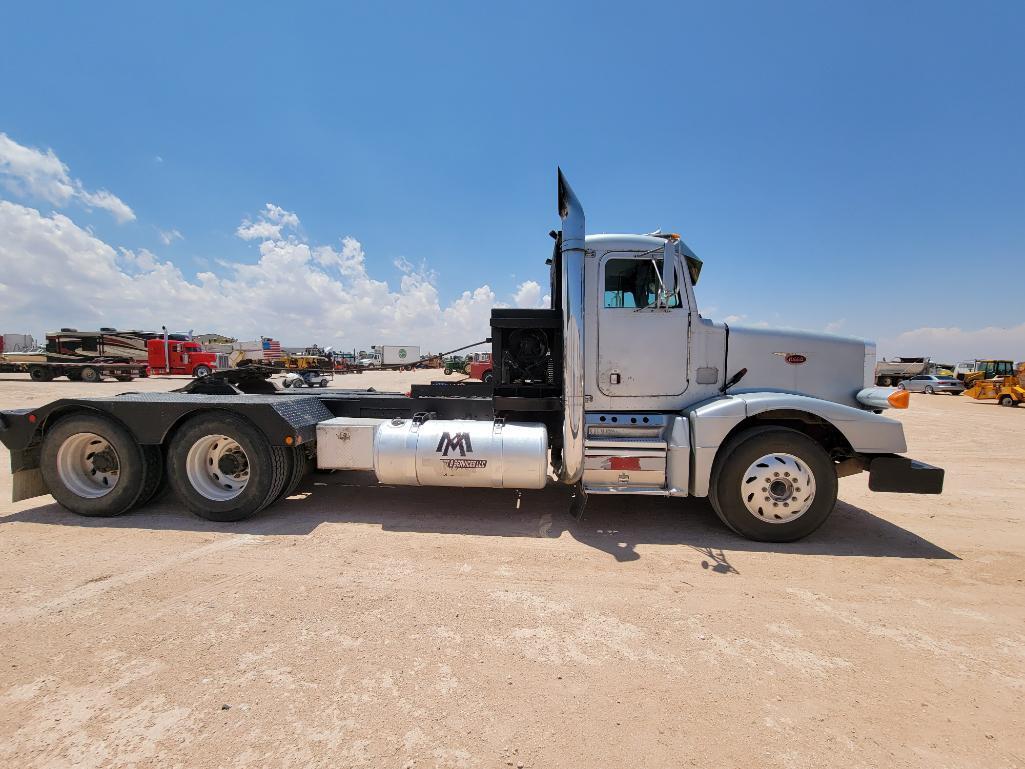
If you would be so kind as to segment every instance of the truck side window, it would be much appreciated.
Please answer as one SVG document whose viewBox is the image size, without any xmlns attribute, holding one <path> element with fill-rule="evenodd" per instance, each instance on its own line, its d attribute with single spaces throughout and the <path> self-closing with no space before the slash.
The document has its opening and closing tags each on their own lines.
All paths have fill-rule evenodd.
<svg viewBox="0 0 1025 769">
<path fill-rule="evenodd" d="M 660 284 L 659 275 L 662 269 L 662 260 L 642 259 L 609 259 L 606 263 L 604 281 L 604 308 L 647 308 L 655 305 Z M 679 290 L 669 302 L 671 308 L 680 307 Z M 677 272 L 677 285 L 680 286 L 680 276 Z"/>
</svg>

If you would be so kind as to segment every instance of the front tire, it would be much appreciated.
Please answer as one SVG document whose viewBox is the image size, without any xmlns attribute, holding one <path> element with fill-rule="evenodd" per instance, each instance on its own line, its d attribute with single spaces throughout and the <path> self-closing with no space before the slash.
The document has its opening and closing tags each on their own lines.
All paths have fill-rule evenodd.
<svg viewBox="0 0 1025 769">
<path fill-rule="evenodd" d="M 123 426 L 106 417 L 90 415 L 64 417 L 48 429 L 43 441 L 40 458 L 41 470 L 46 485 L 58 503 L 75 513 L 86 516 L 117 516 L 148 500 L 159 485 L 162 475 L 161 453 L 159 447 L 139 445 Z"/>
<path fill-rule="evenodd" d="M 822 446 L 804 434 L 787 428 L 768 426 L 744 431 L 729 441 L 721 450 L 712 471 L 709 499 L 719 518 L 736 533 L 756 541 L 787 542 L 803 538 L 820 527 L 834 509 L 837 496 L 837 478 L 834 464 Z"/>
<path fill-rule="evenodd" d="M 924 390 L 926 394 L 932 395 L 935 394 L 935 389 L 931 386 L 926 386 Z"/>
<path fill-rule="evenodd" d="M 262 432 L 246 420 L 232 414 L 209 412 L 194 417 L 184 424 L 172 440 L 168 453 L 167 470 L 170 484 L 184 503 L 196 514 L 206 519 L 219 522 L 237 521 L 250 517 L 274 501 L 284 488 L 289 476 L 288 451 L 285 447 L 271 446 Z"/>
<path fill-rule="evenodd" d="M 83 382 L 92 383 L 100 382 L 101 378 L 99 371 L 92 367 L 87 366 L 80 370 L 80 377 Z"/>
<path fill-rule="evenodd" d="M 1012 407 L 1016 405 L 1014 399 L 1009 395 L 1002 395 L 999 400 L 999 405 L 1006 407 Z"/>
<path fill-rule="evenodd" d="M 199 378 L 207 376 L 211 373 L 210 367 L 205 365 L 200 365 L 195 368 L 193 375 L 194 377 Z"/>
<path fill-rule="evenodd" d="M 53 373 L 48 367 L 42 366 L 33 366 L 29 368 L 29 376 L 32 381 L 41 382 L 47 382 L 53 380 Z"/>
<path fill-rule="evenodd" d="M 896 385 L 897 389 L 905 390 L 906 388 L 904 381 L 900 382 Z"/>
</svg>

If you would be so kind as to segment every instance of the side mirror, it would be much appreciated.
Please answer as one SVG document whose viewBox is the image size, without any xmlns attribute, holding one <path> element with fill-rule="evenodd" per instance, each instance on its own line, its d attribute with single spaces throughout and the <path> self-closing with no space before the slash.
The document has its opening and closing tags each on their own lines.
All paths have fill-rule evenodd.
<svg viewBox="0 0 1025 769">
<path fill-rule="evenodd" d="M 665 295 L 665 306 L 669 308 L 676 293 L 676 258 L 675 241 L 668 239 L 664 245 L 662 267 L 663 275 L 663 284 Z"/>
</svg>

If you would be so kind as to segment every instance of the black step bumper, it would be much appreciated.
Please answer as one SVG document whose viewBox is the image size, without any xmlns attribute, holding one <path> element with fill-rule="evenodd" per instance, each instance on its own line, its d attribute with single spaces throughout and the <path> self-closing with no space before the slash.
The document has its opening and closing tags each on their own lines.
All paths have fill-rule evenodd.
<svg viewBox="0 0 1025 769">
<path fill-rule="evenodd" d="M 904 456 L 889 454 L 868 457 L 869 487 L 870 491 L 922 494 L 941 494 L 943 489 L 944 470 Z"/>
</svg>

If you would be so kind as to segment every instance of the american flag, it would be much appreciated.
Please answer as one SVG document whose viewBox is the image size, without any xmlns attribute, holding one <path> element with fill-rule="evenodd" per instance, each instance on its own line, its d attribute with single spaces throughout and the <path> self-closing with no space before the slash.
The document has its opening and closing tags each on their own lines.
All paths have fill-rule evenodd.
<svg viewBox="0 0 1025 769">
<path fill-rule="evenodd" d="M 262 338 L 262 342 L 263 356 L 264 360 L 277 360 L 282 358 L 282 352 L 281 345 L 279 341 L 267 338 Z"/>
</svg>

